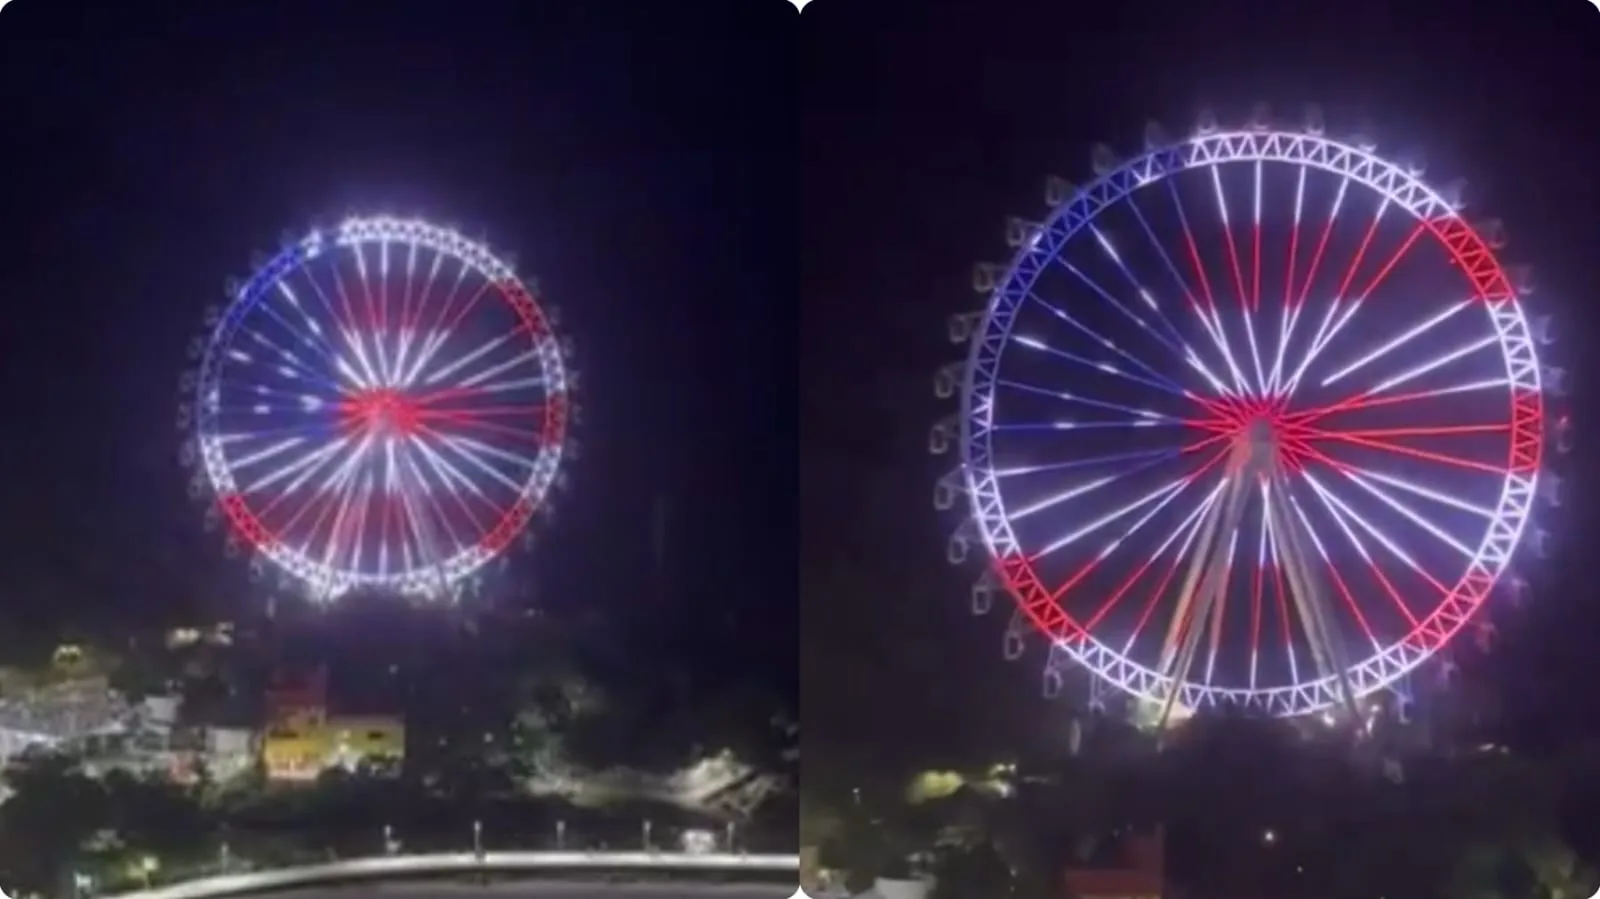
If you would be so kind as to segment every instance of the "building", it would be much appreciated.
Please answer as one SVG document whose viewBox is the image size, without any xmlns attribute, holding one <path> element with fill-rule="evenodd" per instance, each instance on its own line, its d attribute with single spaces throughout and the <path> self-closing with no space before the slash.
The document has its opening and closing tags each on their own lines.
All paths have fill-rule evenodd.
<svg viewBox="0 0 1600 899">
<path fill-rule="evenodd" d="M 305 677 L 297 679 L 280 678 L 268 687 L 265 694 L 265 713 L 269 725 L 287 721 L 325 716 L 328 700 L 327 677 L 326 669 L 318 668 Z"/>
<path fill-rule="evenodd" d="M 382 771 L 395 770 L 404 759 L 405 731 L 402 718 L 388 716 L 334 716 L 303 718 L 270 726 L 262 741 L 262 756 L 267 775 L 270 779 L 280 781 L 312 780 L 333 767 L 354 771 L 368 764 Z"/>
<path fill-rule="evenodd" d="M 134 711 L 120 694 L 112 690 L 104 677 L 88 677 L 63 680 L 36 687 L 21 687 L 0 697 L 0 763 L 30 747 L 52 747 L 75 744 L 93 737 L 122 733 L 130 729 Z"/>
<path fill-rule="evenodd" d="M 198 744 L 190 754 L 190 772 L 197 773 L 198 769 L 194 762 L 203 762 L 206 771 L 213 782 L 226 782 L 249 772 L 254 766 L 260 755 L 260 744 L 257 731 L 247 728 L 206 726 L 200 729 Z"/>
<path fill-rule="evenodd" d="M 341 715 L 329 712 L 326 671 L 321 669 L 299 682 L 279 682 L 269 689 L 266 699 L 267 724 L 261 743 L 262 759 L 268 778 L 277 781 L 311 781 L 327 770 L 337 767 L 352 771 L 369 764 L 384 772 L 397 770 L 405 755 L 405 731 L 403 719 L 395 716 L 368 716 Z"/>
<path fill-rule="evenodd" d="M 267 778 L 278 781 L 313 780 L 321 773 L 325 751 L 318 726 L 304 727 L 283 724 L 269 726 L 262 738 L 262 759 Z"/>
</svg>

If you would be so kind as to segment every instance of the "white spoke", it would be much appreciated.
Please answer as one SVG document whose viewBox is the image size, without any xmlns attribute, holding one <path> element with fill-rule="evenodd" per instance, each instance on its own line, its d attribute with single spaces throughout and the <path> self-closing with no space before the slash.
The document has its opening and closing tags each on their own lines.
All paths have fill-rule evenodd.
<svg viewBox="0 0 1600 899">
<path fill-rule="evenodd" d="M 1469 302 L 1459 302 L 1446 308 L 1441 312 L 1390 340 L 1383 343 L 1355 361 L 1322 380 L 1322 386 L 1327 386 L 1398 349 L 1453 317 L 1458 313 L 1469 306 Z"/>
</svg>

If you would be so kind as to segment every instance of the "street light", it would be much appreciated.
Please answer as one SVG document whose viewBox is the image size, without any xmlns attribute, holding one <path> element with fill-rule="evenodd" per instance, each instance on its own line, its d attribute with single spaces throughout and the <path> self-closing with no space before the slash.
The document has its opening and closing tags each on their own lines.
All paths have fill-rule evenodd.
<svg viewBox="0 0 1600 899">
<path fill-rule="evenodd" d="M 480 820 L 473 820 L 473 833 L 474 853 L 480 857 L 483 855 L 482 838 L 482 824 Z"/>
<path fill-rule="evenodd" d="M 565 845 L 566 824 L 565 820 L 558 820 L 556 823 L 556 841 L 558 850 L 563 850 Z"/>
<path fill-rule="evenodd" d="M 691 828 L 683 831 L 681 839 L 681 848 L 684 853 L 692 855 L 702 855 L 715 852 L 717 848 L 715 835 L 712 831 L 698 828 Z"/>
<path fill-rule="evenodd" d="M 644 850 L 649 851 L 651 847 L 651 839 L 652 823 L 650 819 L 644 819 L 642 822 L 642 846 Z"/>
</svg>

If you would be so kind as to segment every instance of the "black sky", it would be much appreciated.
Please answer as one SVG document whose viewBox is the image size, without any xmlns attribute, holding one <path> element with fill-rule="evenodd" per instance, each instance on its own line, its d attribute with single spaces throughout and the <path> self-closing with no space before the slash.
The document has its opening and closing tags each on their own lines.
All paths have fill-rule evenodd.
<svg viewBox="0 0 1600 899">
<path fill-rule="evenodd" d="M 920 754 L 924 761 L 1065 731 L 1063 709 L 1038 700 L 1041 650 L 1010 666 L 999 659 L 1006 608 L 983 620 L 966 612 L 975 565 L 953 570 L 944 560 L 945 540 L 958 519 L 930 508 L 933 481 L 954 461 L 926 453 L 929 425 L 954 408 L 932 397 L 933 371 L 960 353 L 945 340 L 945 316 L 974 307 L 971 264 L 1006 259 L 1003 218 L 1041 216 L 1046 175 L 1086 181 L 1094 141 L 1133 152 L 1148 118 L 1181 133 L 1207 105 L 1224 121 L 1240 121 L 1259 100 L 1293 124 L 1305 103 L 1321 104 L 1333 133 L 1369 128 L 1384 149 L 1423 148 L 1432 179 L 1468 178 L 1471 210 L 1507 222 L 1510 259 L 1534 264 L 1540 289 L 1535 308 L 1557 314 L 1564 338 L 1551 352 L 1569 371 L 1577 419 L 1592 417 L 1594 368 L 1582 346 L 1598 332 L 1590 301 L 1600 274 L 1593 249 L 1600 237 L 1600 139 L 1586 85 L 1600 84 L 1600 15 L 1588 3 L 1226 4 L 1053 4 L 820 0 L 803 17 L 801 369 L 802 678 L 809 744 L 872 747 L 871 758 Z M 1500 650 L 1477 664 L 1506 694 L 1527 734 L 1573 724 L 1571 709 L 1597 674 L 1592 658 L 1597 592 L 1583 565 L 1597 497 L 1581 451 L 1563 465 L 1571 475 L 1565 508 L 1539 514 L 1556 536 L 1554 559 L 1517 558 L 1538 588 L 1534 607 L 1514 613 L 1498 598 L 1491 615 L 1502 624 Z"/>
<path fill-rule="evenodd" d="M 0 455 L 10 485 L 0 493 L 0 590 L 8 626 L 144 621 L 195 613 L 230 615 L 261 600 L 186 496 L 174 419 L 186 347 L 228 277 L 247 276 L 253 255 L 275 251 L 280 236 L 354 212 L 421 215 L 483 237 L 538 279 L 576 346 L 585 418 L 578 430 L 584 450 L 534 552 L 489 586 L 502 591 L 531 580 L 546 605 L 600 611 L 619 628 L 717 667 L 761 665 L 792 682 L 793 625 L 793 369 L 789 333 L 795 275 L 793 9 L 778 3 L 215 4 L 181 2 L 131 6 L 18 0 L 0 21 L 1 203 L 5 241 L 0 267 L 6 322 L 0 329 L 0 396 L 9 416 Z M 653 578 L 650 523 L 657 498 L 667 503 L 671 561 L 665 583 Z"/>
</svg>

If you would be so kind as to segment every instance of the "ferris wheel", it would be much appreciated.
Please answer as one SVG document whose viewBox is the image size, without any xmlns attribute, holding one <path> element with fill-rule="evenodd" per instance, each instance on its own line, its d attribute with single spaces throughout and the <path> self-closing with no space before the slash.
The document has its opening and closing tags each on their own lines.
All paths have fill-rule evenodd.
<svg viewBox="0 0 1600 899">
<path fill-rule="evenodd" d="M 575 376 L 568 364 L 569 347 L 553 331 L 552 315 L 509 265 L 480 243 L 426 221 L 381 217 L 353 218 L 291 241 L 241 285 L 229 285 L 229 306 L 207 312 L 207 335 L 189 347 L 198 367 L 183 376 L 180 426 L 189 431 L 182 458 L 196 469 L 190 488 L 197 497 L 211 497 L 207 523 L 227 526 L 230 551 L 253 553 L 252 573 L 273 569 L 317 599 L 329 600 L 356 589 L 425 597 L 455 597 L 482 567 L 513 544 L 548 500 L 573 449 L 568 436 Z"/>
<path fill-rule="evenodd" d="M 968 345 L 967 360 L 940 371 L 939 394 L 960 397 L 960 411 L 934 428 L 932 450 L 959 448 L 960 466 L 939 482 L 935 505 L 951 509 L 963 495 L 970 515 L 951 540 L 952 562 L 979 546 L 989 558 L 973 597 L 980 612 L 1002 591 L 1016 601 L 1007 654 L 1019 655 L 1024 632 L 1041 633 L 1050 646 L 1045 691 L 1055 693 L 1069 668 L 1089 672 L 1095 706 L 1119 692 L 1162 724 L 1207 706 L 1239 706 L 1278 716 L 1349 711 L 1377 691 L 1402 692 L 1406 677 L 1473 622 L 1523 539 L 1537 497 L 1554 497 L 1555 479 L 1541 474 L 1547 431 L 1545 395 L 1561 374 L 1542 367 L 1537 347 L 1549 341 L 1548 320 L 1531 326 L 1522 306 L 1529 279 L 1501 267 L 1502 229 L 1463 220 L 1459 188 L 1436 189 L 1421 180 L 1422 165 L 1385 160 L 1369 140 L 1329 138 L 1314 110 L 1303 130 L 1274 129 L 1260 109 L 1250 126 L 1224 131 L 1207 115 L 1193 136 L 1173 142 L 1151 126 L 1143 153 L 1125 162 L 1097 147 L 1092 182 L 1080 189 L 1052 179 L 1044 222 L 1010 221 L 1011 263 L 977 267 L 982 310 L 953 319 L 951 339 Z"/>
</svg>

